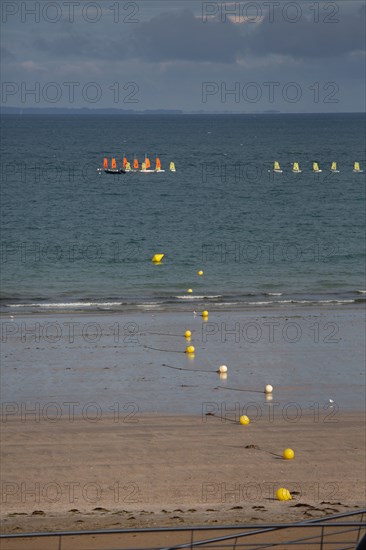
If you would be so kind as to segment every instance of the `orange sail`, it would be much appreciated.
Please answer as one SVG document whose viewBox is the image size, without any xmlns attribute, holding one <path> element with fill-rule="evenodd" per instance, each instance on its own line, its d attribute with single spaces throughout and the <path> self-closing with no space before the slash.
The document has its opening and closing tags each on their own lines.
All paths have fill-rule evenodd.
<svg viewBox="0 0 366 550">
<path fill-rule="evenodd" d="M 104 158 L 103 163 L 103 167 L 104 169 L 108 169 L 108 159 L 106 158 Z"/>
<path fill-rule="evenodd" d="M 126 168 L 126 166 L 128 162 L 127 158 L 125 156 L 123 159 L 123 168 Z"/>
<path fill-rule="evenodd" d="M 156 161 L 156 168 L 154 169 L 159 170 L 161 169 L 161 162 L 159 158 L 157 156 Z"/>
<path fill-rule="evenodd" d="M 137 170 L 139 167 L 138 160 L 139 159 L 135 158 L 133 164 L 133 168 Z"/>
<path fill-rule="evenodd" d="M 114 158 L 112 158 L 111 167 L 113 169 L 117 169 L 116 159 Z"/>
<path fill-rule="evenodd" d="M 146 157 L 145 160 L 146 169 L 149 169 L 151 165 L 149 158 Z"/>
</svg>

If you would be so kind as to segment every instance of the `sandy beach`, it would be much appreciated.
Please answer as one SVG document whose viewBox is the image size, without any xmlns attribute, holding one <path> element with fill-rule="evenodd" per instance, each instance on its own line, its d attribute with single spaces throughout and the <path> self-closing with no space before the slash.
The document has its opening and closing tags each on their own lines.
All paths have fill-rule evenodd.
<svg viewBox="0 0 366 550">
<path fill-rule="evenodd" d="M 365 486 L 365 460 L 364 415 L 347 412 L 335 422 L 315 422 L 311 417 L 303 418 L 301 424 L 282 421 L 266 422 L 242 426 L 238 422 L 220 419 L 211 415 L 204 417 L 141 415 L 135 422 L 115 421 L 113 417 L 92 423 L 80 418 L 73 421 L 62 419 L 56 424 L 48 421 L 23 421 L 18 416 L 2 425 L 2 476 L 3 532 L 149 526 L 223 524 L 278 521 L 288 522 L 328 515 L 363 507 Z M 281 503 L 275 499 L 275 490 L 280 487 L 288 488 L 294 499 Z M 280 456 L 286 447 L 295 449 L 295 458 L 287 461 Z"/>
<path fill-rule="evenodd" d="M 223 341 L 217 334 L 203 342 L 202 320 L 186 314 L 141 314 L 129 318 L 97 316 L 92 322 L 112 328 L 96 342 L 77 334 L 73 342 L 48 338 L 22 338 L 21 324 L 78 322 L 91 325 L 92 320 L 84 316 L 50 318 L 45 316 L 14 319 L 16 329 L 3 342 L 2 457 L 2 532 L 11 533 L 59 530 L 285 522 L 316 518 L 365 507 L 365 419 L 362 406 L 364 368 L 360 362 L 363 318 L 362 310 L 348 308 L 315 312 L 308 309 L 264 314 L 254 319 L 250 312 L 231 312 L 227 322 L 276 323 L 297 322 L 303 331 L 303 338 L 295 343 L 282 338 L 272 341 L 264 338 L 251 346 L 245 341 Z M 331 319 L 337 324 L 341 342 L 314 341 L 310 328 L 317 321 L 322 328 Z M 139 331 L 116 343 L 113 321 L 124 327 L 127 322 L 136 323 Z M 185 328 L 192 328 L 195 357 L 188 358 L 184 351 L 187 344 L 182 335 Z M 280 502 L 274 497 L 279 486 L 291 491 L 292 500 Z M 223 322 L 227 312 L 210 314 L 211 330 Z M 228 366 L 228 376 L 224 379 L 217 374 L 217 366 L 225 362 Z M 294 460 L 286 460 L 281 456 L 286 447 L 295 450 Z M 247 414 L 252 421 L 246 427 L 238 423 L 241 414 Z M 274 384 L 273 396 L 264 395 L 264 383 Z"/>
</svg>

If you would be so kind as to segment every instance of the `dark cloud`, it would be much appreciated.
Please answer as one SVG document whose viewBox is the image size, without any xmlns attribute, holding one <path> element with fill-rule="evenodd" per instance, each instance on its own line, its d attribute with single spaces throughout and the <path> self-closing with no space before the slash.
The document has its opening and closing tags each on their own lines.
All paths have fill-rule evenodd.
<svg viewBox="0 0 366 550">
<path fill-rule="evenodd" d="M 2 59 L 4 61 L 14 61 L 16 60 L 16 56 L 7 48 L 2 46 L 0 48 L 0 59 Z"/>
<path fill-rule="evenodd" d="M 57 34 L 40 34 L 32 39 L 30 46 L 43 56 L 92 60 L 124 60 L 134 58 L 149 62 L 159 62 L 176 61 L 233 64 L 240 58 L 265 57 L 271 54 L 277 54 L 295 59 L 325 59 L 334 58 L 365 49 L 365 6 L 352 13 L 344 13 L 340 10 L 335 16 L 339 21 L 335 23 L 314 22 L 314 18 L 307 17 L 303 14 L 299 21 L 293 23 L 286 21 L 281 8 L 273 10 L 274 19 L 271 23 L 267 16 L 263 21 L 256 23 L 237 23 L 228 19 L 223 23 L 219 16 L 204 23 L 200 16 L 196 16 L 188 9 L 161 13 L 144 22 L 125 28 L 114 26 L 107 33 L 105 28 L 93 27 L 93 33 L 90 29 L 63 27 L 59 28 Z"/>
<path fill-rule="evenodd" d="M 273 23 L 267 18 L 256 28 L 256 32 L 250 36 L 250 51 L 257 55 L 264 55 L 272 53 L 286 55 L 296 58 L 327 58 L 340 56 L 365 49 L 365 5 L 357 13 L 351 14 L 338 13 L 333 19 L 339 22 L 324 22 L 324 17 L 317 23 L 312 19 L 301 17 L 299 21 L 292 23 L 285 20 L 280 10 L 274 12 Z"/>
<path fill-rule="evenodd" d="M 196 18 L 188 9 L 178 13 L 166 13 L 154 17 L 148 22 L 144 22 L 135 28 L 131 38 L 133 51 L 136 56 L 151 62 L 176 60 L 193 61 L 203 61 L 227 63 L 235 62 L 238 54 L 244 47 L 244 42 L 240 27 L 229 22 L 225 24 L 218 22 L 211 22 L 203 23 L 201 18 Z"/>
<path fill-rule="evenodd" d="M 201 62 L 233 63 L 239 58 L 247 55 L 264 56 L 271 54 L 279 54 L 301 59 L 312 58 L 329 58 L 348 54 L 365 48 L 365 6 L 356 13 L 351 14 L 337 13 L 332 19 L 339 22 L 324 22 L 324 13 L 319 23 L 303 14 L 298 21 L 292 23 L 288 20 L 295 15 L 289 12 L 287 20 L 280 9 L 274 12 L 273 22 L 266 17 L 262 22 L 238 24 L 228 19 L 223 23 L 219 18 L 203 23 L 201 18 L 195 17 L 188 9 L 177 13 L 165 13 L 154 17 L 148 22 L 142 23 L 134 29 L 131 40 L 132 52 L 138 57 L 151 62 L 179 60 Z"/>
<path fill-rule="evenodd" d="M 49 56 L 54 56 L 64 58 L 84 58 L 85 60 L 106 59 L 125 59 L 131 56 L 129 44 L 127 40 L 119 39 L 114 39 L 107 37 L 102 40 L 97 36 L 93 34 L 82 32 L 77 33 L 73 32 L 65 32 L 53 37 L 49 36 L 37 36 L 32 41 L 32 46 L 37 50 L 47 54 Z"/>
</svg>

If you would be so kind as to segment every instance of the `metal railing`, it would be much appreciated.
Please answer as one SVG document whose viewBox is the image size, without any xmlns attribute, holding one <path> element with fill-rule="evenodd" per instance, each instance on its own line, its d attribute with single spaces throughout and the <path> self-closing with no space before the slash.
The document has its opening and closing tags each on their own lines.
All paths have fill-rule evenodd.
<svg viewBox="0 0 366 550">
<path fill-rule="evenodd" d="M 191 549 L 236 550 L 243 549 L 260 550 L 270 548 L 281 550 L 297 548 L 315 550 L 366 550 L 366 509 L 321 518 L 286 524 L 268 524 L 202 527 L 175 527 L 101 530 L 7 534 L 0 535 L 0 545 L 2 550 L 72 550 L 169 550 Z"/>
</svg>

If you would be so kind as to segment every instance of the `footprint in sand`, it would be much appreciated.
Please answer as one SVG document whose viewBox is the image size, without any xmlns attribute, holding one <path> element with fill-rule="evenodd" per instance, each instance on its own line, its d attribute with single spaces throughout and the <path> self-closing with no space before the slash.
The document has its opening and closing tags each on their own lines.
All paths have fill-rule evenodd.
<svg viewBox="0 0 366 550">
<path fill-rule="evenodd" d="M 305 507 L 312 508 L 312 506 L 308 504 L 304 503 L 298 503 L 290 507 Z"/>
<path fill-rule="evenodd" d="M 314 508 L 316 507 L 310 507 L 312 508 L 304 512 L 304 516 L 305 515 L 309 517 L 320 517 L 324 516 L 324 511 L 320 509 Z"/>
<path fill-rule="evenodd" d="M 36 510 L 32 512 L 32 516 L 39 515 L 44 516 L 46 515 L 44 511 L 40 510 Z"/>
</svg>

